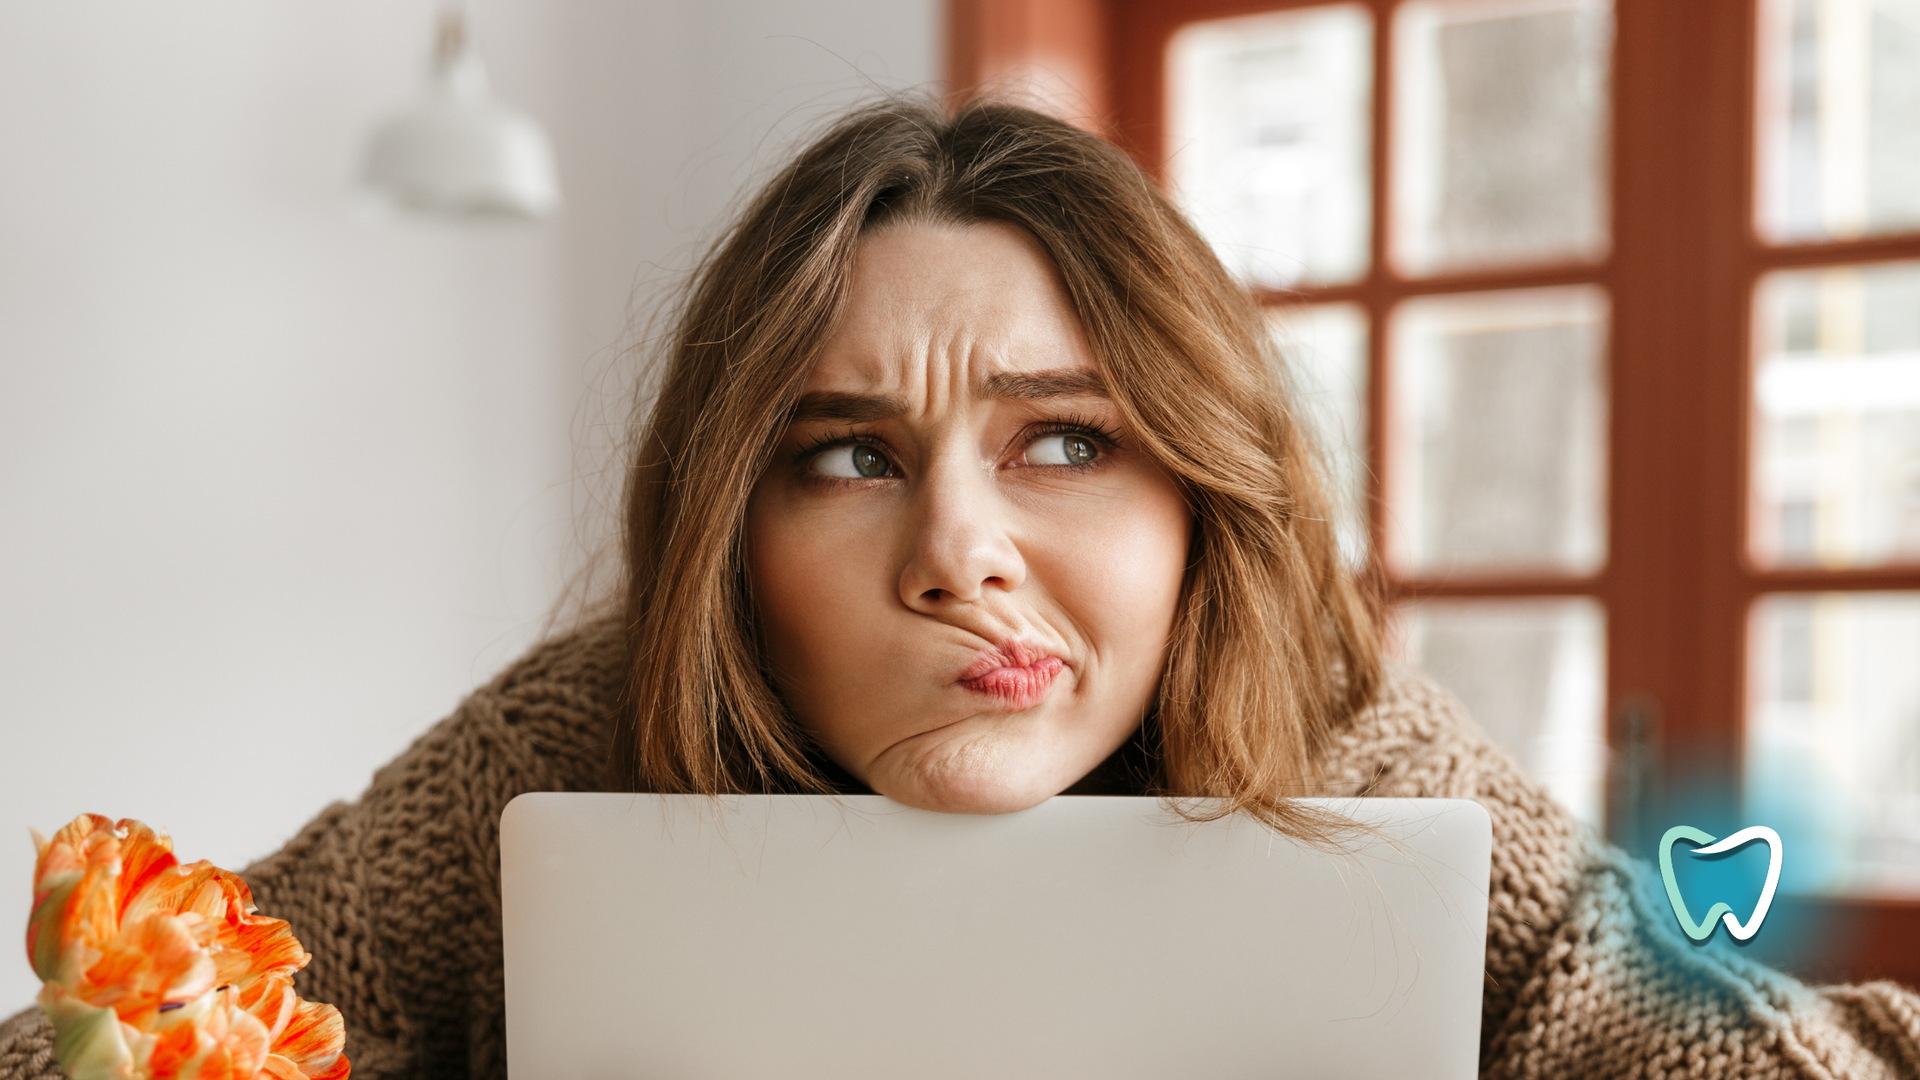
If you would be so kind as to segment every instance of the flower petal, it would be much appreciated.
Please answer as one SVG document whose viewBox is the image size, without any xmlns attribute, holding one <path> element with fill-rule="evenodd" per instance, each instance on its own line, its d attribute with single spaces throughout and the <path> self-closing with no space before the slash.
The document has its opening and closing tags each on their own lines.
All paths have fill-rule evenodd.
<svg viewBox="0 0 1920 1080">
<path fill-rule="evenodd" d="M 93 1006 L 51 982 L 44 987 L 39 997 L 39 1003 L 55 1028 L 54 1056 L 71 1080 L 131 1080 L 134 1063 L 114 1009 Z"/>
<path fill-rule="evenodd" d="M 270 1053 L 268 1033 L 258 1020 L 238 1008 L 232 990 L 225 990 L 214 995 L 210 1007 L 195 1017 L 191 1023 L 176 1024 L 160 1032 L 147 1065 L 151 1078 L 159 1080 L 253 1080 Z"/>
<path fill-rule="evenodd" d="M 27 934 L 28 953 L 44 983 L 41 1004 L 55 1023 L 57 1052 L 74 1080 L 308 1080 L 342 1080 L 349 1075 L 343 1021 L 332 1006 L 300 1001 L 291 977 L 311 960 L 285 921 L 257 914 L 248 885 L 239 876 L 204 862 L 180 865 L 167 836 L 137 821 L 82 815 L 49 839 L 36 836 L 35 903 Z"/>
<path fill-rule="evenodd" d="M 149 888 L 152 882 L 179 864 L 173 853 L 171 839 L 163 832 L 157 832 L 141 822 L 133 819 L 123 819 L 116 824 L 115 830 L 119 835 L 121 869 L 118 884 L 122 920 L 131 901 Z"/>
<path fill-rule="evenodd" d="M 239 1005 L 259 1020 L 268 1030 L 271 1039 L 277 1041 L 295 1016 L 299 1000 L 289 976 L 272 973 L 254 980 L 240 989 Z"/>
<path fill-rule="evenodd" d="M 146 1062 L 147 1074 L 155 1080 L 169 1080 L 182 1075 L 182 1071 L 201 1054 L 204 1042 L 209 1041 L 200 1023 L 175 1023 L 158 1032 Z"/>
<path fill-rule="evenodd" d="M 322 1072 L 309 1074 L 309 1080 L 347 1080 L 350 1074 L 350 1063 L 348 1057 L 342 1052 L 332 1064 Z"/>
<path fill-rule="evenodd" d="M 48 983 L 59 981 L 61 972 L 61 959 L 67 944 L 63 936 L 66 924 L 66 914 L 73 890 L 80 884 L 81 874 L 59 874 L 45 889 L 37 890 L 27 932 L 27 949 L 29 958 L 37 977 Z"/>
<path fill-rule="evenodd" d="M 308 964 L 312 959 L 294 935 L 289 924 L 283 920 L 255 915 L 247 915 L 230 923 L 219 939 L 222 946 L 242 951 L 249 959 L 252 972 L 259 975 L 274 974 L 288 977 Z"/>
<path fill-rule="evenodd" d="M 83 814 L 58 831 L 37 850 L 35 874 L 36 887 L 41 879 L 49 875 L 70 872 L 77 874 L 84 869 L 90 838 L 101 833 L 111 835 L 113 828 L 111 820 L 101 815 Z"/>
<path fill-rule="evenodd" d="M 148 877 L 142 888 L 128 896 L 123 907 L 123 918 L 130 921 L 158 913 L 175 914 L 194 912 L 216 919 L 225 915 L 219 903 L 197 902 L 218 869 L 203 861 L 184 865 L 176 864 Z M 212 895 L 216 902 L 221 895 L 216 885 Z"/>
<path fill-rule="evenodd" d="M 212 957 L 197 938 L 188 919 L 179 916 L 154 915 L 125 927 L 103 950 L 100 960 L 85 973 L 88 996 L 94 1004 L 113 1007 L 123 1021 L 138 1026 L 150 1026 L 163 1005 L 183 1003 L 215 987 L 216 967 Z"/>
<path fill-rule="evenodd" d="M 270 1040 L 267 1029 L 255 1018 L 229 1002 L 225 1012 L 226 1030 L 201 1065 L 198 1075 L 201 1080 L 253 1080 L 270 1053 Z"/>
<path fill-rule="evenodd" d="M 58 832 L 36 859 L 35 900 L 28 933 L 29 953 L 36 972 L 44 982 L 55 982 L 76 989 L 84 972 L 97 958 L 99 949 L 118 932 L 118 916 L 115 887 L 120 872 L 119 845 L 109 820 L 97 815 L 82 815 Z"/>
<path fill-rule="evenodd" d="M 312 1002 L 302 1002 L 296 1007 L 293 1018 L 274 1043 L 271 1051 L 292 1061 L 308 1076 L 319 1076 L 335 1066 L 335 1059 L 341 1055 L 345 1040 L 344 1021 L 335 1006 Z"/>
</svg>

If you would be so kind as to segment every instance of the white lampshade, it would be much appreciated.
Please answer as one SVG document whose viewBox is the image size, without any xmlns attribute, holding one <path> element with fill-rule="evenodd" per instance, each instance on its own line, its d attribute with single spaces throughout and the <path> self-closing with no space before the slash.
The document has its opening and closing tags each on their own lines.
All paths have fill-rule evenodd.
<svg viewBox="0 0 1920 1080">
<path fill-rule="evenodd" d="M 442 13 L 426 99 L 380 126 L 370 140 L 364 166 L 364 182 L 405 209 L 453 217 L 542 219 L 556 210 L 561 202 L 552 150 L 542 129 L 531 118 L 492 98 L 482 61 L 470 41 L 461 12 Z"/>
</svg>

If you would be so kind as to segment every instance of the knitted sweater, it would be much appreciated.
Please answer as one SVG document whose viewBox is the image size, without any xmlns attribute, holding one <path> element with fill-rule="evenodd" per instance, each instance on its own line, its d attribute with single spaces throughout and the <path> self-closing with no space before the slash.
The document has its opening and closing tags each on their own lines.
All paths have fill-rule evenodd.
<svg viewBox="0 0 1920 1080">
<path fill-rule="evenodd" d="M 1340 735 L 1325 761 L 1326 777 L 1344 790 L 1376 795 L 1473 798 L 1486 807 L 1494 824 L 1480 1070 L 1486 1077 L 1920 1077 L 1920 996 L 1889 983 L 1813 989 L 1751 962 L 1692 947 L 1649 898 L 1645 869 L 1583 831 L 1479 732 L 1446 693 L 1405 668 L 1390 668 L 1375 702 Z M 347 1049 L 359 1080 L 409 1077 L 504 1078 L 505 1053 L 498 824 L 503 806 L 522 791 L 588 791 L 600 788 L 610 713 L 626 663 L 616 623 L 600 620 L 537 648 L 467 700 L 376 776 L 359 802 L 331 805 L 281 850 L 244 871 L 262 912 L 287 919 L 314 957 L 297 984 L 302 996 L 338 1005 L 348 1024 Z M 35 1009 L 0 1024 L 0 1080 L 55 1080 L 50 1028 Z"/>
</svg>

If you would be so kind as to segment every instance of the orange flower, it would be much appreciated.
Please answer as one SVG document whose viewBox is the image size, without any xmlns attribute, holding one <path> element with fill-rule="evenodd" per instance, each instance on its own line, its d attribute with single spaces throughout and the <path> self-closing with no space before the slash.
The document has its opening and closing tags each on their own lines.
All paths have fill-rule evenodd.
<svg viewBox="0 0 1920 1080">
<path fill-rule="evenodd" d="M 55 1057 L 73 1080 L 345 1080 L 351 1067 L 342 1051 L 345 1029 L 337 1009 L 297 998 L 291 976 L 311 960 L 284 921 L 256 915 L 250 891 L 240 877 L 205 862 L 178 864 L 169 838 L 139 822 L 83 814 L 49 840 L 35 833 L 38 855 L 26 951 L 44 987 L 38 1000 L 56 1028 Z"/>
</svg>

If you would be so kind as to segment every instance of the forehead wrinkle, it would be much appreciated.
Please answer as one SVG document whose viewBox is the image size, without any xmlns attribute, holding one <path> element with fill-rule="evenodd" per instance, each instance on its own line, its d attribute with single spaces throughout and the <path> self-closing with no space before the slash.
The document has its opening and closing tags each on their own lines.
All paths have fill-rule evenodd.
<svg viewBox="0 0 1920 1080">
<path fill-rule="evenodd" d="M 868 238 L 856 267 L 856 299 L 826 349 L 825 364 L 815 369 L 806 405 L 795 416 L 857 421 L 919 417 L 943 427 L 970 412 L 965 402 L 1037 402 L 1064 398 L 1107 399 L 1111 393 L 1069 326 L 1056 326 L 1058 313 L 1037 308 L 1027 286 L 1035 266 L 1003 266 L 970 250 L 934 253 L 962 255 L 952 273 L 929 275 L 927 242 L 948 239 L 940 229 L 925 237 L 917 227 L 909 238 L 890 231 Z M 1045 284 L 1059 290 L 1048 265 Z"/>
<path fill-rule="evenodd" d="M 909 416 L 940 415 L 968 397 L 977 380 L 970 374 L 992 361 L 980 355 L 974 329 L 964 318 L 947 327 L 908 314 L 879 322 L 877 341 L 847 342 L 847 347 L 829 347 L 824 366 L 817 366 L 809 380 L 813 388 L 802 392 L 789 414 L 789 423 L 824 420 L 854 423 L 880 422 Z"/>
</svg>

